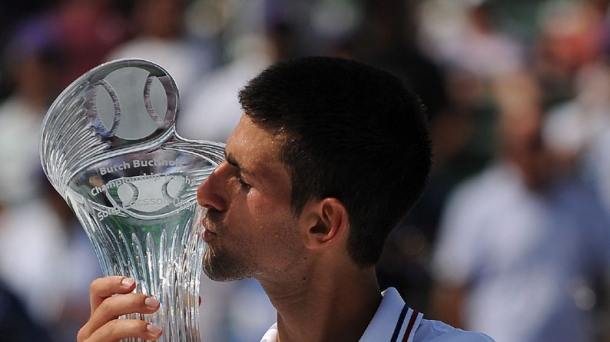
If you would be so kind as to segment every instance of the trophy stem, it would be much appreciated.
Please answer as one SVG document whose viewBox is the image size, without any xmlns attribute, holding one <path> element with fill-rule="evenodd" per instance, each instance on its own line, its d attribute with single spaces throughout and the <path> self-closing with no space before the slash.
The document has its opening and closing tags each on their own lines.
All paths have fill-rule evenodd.
<svg viewBox="0 0 610 342">
<path fill-rule="evenodd" d="M 145 320 L 162 328 L 164 333 L 158 342 L 200 342 L 199 323 L 199 290 L 204 244 L 201 234 L 201 220 L 202 210 L 198 211 L 195 203 L 160 220 L 143 221 L 117 215 L 110 216 L 102 220 L 94 220 L 84 204 L 80 202 L 81 196 L 69 190 L 67 198 L 70 204 L 80 218 L 95 224 L 84 225 L 96 252 L 104 275 L 121 275 L 130 277 L 136 280 L 136 292 L 151 296 L 160 300 L 160 308 L 156 313 L 148 315 L 134 314 L 126 315 L 121 318 Z M 141 339 L 132 338 L 121 341 L 134 342 L 145 342 Z"/>
</svg>

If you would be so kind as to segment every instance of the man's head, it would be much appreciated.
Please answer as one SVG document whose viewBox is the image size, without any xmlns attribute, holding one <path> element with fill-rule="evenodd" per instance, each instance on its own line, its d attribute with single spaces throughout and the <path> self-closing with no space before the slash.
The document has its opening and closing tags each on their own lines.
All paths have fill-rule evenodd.
<svg viewBox="0 0 610 342">
<path fill-rule="evenodd" d="M 348 60 L 324 57 L 310 57 L 281 63 L 267 69 L 248 83 L 238 96 L 246 113 L 227 141 L 225 150 L 227 158 L 198 189 L 198 203 L 208 209 L 203 222 L 206 229 L 203 235 L 208 247 L 204 262 L 204 271 L 215 280 L 227 280 L 254 277 L 260 280 L 302 279 L 300 270 L 307 270 L 318 256 L 327 255 L 336 263 L 348 262 L 362 268 L 374 265 L 379 258 L 388 233 L 416 202 L 424 188 L 430 168 L 430 144 L 426 127 L 426 117 L 416 96 L 406 89 L 402 81 L 388 73 Z"/>
<path fill-rule="evenodd" d="M 280 149 L 280 159 L 289 171 L 292 186 L 291 197 L 292 213 L 297 217 L 308 201 L 334 197 L 343 203 L 348 212 L 350 227 L 348 250 L 354 261 L 362 267 L 370 266 L 377 262 L 388 233 L 416 202 L 425 187 L 430 168 L 431 149 L 427 128 L 427 118 L 417 97 L 405 87 L 405 82 L 388 73 L 350 60 L 325 57 L 310 57 L 277 64 L 267 69 L 247 84 L 238 96 L 246 114 L 254 124 L 276 136 L 283 136 L 283 143 Z"/>
<path fill-rule="evenodd" d="M 536 79 L 526 73 L 514 73 L 496 79 L 493 83 L 493 89 L 499 112 L 498 123 L 499 157 L 517 167 L 526 185 L 534 189 L 541 188 L 547 184 L 554 169 L 554 158 L 544 141 L 542 134 L 543 114 L 541 89 Z"/>
</svg>

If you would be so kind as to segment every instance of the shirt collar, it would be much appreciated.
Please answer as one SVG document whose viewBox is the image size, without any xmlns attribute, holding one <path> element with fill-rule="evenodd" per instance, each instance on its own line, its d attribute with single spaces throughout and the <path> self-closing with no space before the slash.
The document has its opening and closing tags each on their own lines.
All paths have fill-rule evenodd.
<svg viewBox="0 0 610 342">
<path fill-rule="evenodd" d="M 405 307 L 405 303 L 398 292 L 395 288 L 389 288 L 382 292 L 383 299 L 378 308 L 375 315 L 365 331 L 360 341 L 361 342 L 391 341 L 399 319 L 403 310 Z"/>
<path fill-rule="evenodd" d="M 389 288 L 381 293 L 383 298 L 372 320 L 368 326 L 359 342 L 369 342 L 392 341 L 394 333 L 397 329 L 402 333 L 406 328 L 405 316 L 403 312 L 406 307 L 403 299 L 395 288 Z M 261 342 L 277 342 L 277 322 L 268 330 L 262 338 Z M 413 313 L 410 308 L 408 316 Z"/>
</svg>

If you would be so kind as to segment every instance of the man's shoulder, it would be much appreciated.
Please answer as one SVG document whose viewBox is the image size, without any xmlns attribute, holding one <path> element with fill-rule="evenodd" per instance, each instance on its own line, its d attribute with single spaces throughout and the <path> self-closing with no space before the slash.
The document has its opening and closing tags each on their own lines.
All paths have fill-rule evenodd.
<svg viewBox="0 0 610 342">
<path fill-rule="evenodd" d="M 415 334 L 414 342 L 495 342 L 490 337 L 484 334 L 477 332 L 461 330 L 439 321 L 423 319 L 420 324 Z"/>
</svg>

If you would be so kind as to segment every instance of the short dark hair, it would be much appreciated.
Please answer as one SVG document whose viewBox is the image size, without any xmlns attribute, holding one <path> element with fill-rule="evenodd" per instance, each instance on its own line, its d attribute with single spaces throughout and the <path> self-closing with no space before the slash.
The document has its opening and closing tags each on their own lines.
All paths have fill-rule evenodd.
<svg viewBox="0 0 610 342">
<path fill-rule="evenodd" d="M 287 134 L 279 156 L 290 172 L 292 184 L 292 211 L 297 216 L 309 200 L 333 197 L 339 199 L 347 208 L 351 230 L 348 242 L 348 251 L 355 262 L 362 267 L 374 265 L 379 259 L 388 234 L 419 198 L 425 187 L 430 169 L 431 148 L 425 111 L 418 97 L 408 89 L 404 81 L 385 71 L 351 60 L 332 57 L 312 56 L 280 62 L 265 69 L 239 92 L 239 100 L 245 112 L 255 124 L 273 134 Z"/>
</svg>

